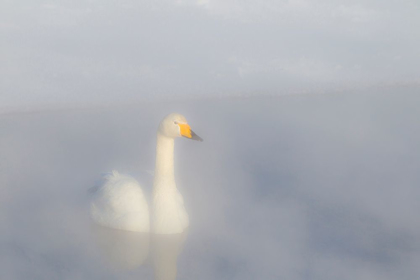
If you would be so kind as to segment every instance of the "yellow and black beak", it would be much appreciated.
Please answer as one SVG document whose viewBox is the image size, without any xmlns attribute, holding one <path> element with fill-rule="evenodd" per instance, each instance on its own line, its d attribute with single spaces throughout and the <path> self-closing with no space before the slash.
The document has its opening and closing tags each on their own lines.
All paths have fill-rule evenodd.
<svg viewBox="0 0 420 280">
<path fill-rule="evenodd" d="M 182 136 L 190 139 L 199 141 L 203 141 L 203 139 L 193 132 L 188 124 L 182 124 L 178 123 L 178 124 L 180 128 L 180 132 Z"/>
</svg>

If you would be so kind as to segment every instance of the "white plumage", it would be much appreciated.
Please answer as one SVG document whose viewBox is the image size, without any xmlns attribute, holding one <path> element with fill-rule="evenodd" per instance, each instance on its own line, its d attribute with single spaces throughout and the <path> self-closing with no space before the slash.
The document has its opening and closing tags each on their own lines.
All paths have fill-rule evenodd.
<svg viewBox="0 0 420 280">
<path fill-rule="evenodd" d="M 156 162 L 153 189 L 151 216 L 149 213 L 149 207 L 139 183 L 132 177 L 120 174 L 116 171 L 105 177 L 105 182 L 95 193 L 91 205 L 91 216 L 94 222 L 100 225 L 116 229 L 139 232 L 153 232 L 159 234 L 171 234 L 182 233 L 189 225 L 188 215 L 185 209 L 183 199 L 176 186 L 174 175 L 174 139 L 181 136 L 195 140 L 203 140 L 193 132 L 182 115 L 174 113 L 165 117 L 159 125 L 157 136 L 156 157 Z"/>
<path fill-rule="evenodd" d="M 104 226 L 122 230 L 126 230 L 138 232 L 147 232 L 150 230 L 149 213 L 149 208 L 141 187 L 135 179 L 129 176 L 119 174 L 117 171 L 113 171 L 112 174 L 105 176 L 105 183 L 95 192 L 93 200 L 91 204 L 91 218 L 98 224 Z"/>
</svg>

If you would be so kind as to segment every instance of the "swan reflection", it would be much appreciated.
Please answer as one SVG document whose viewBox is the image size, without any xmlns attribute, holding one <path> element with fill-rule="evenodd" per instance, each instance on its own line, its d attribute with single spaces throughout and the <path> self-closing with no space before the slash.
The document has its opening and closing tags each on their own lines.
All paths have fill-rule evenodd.
<svg viewBox="0 0 420 280">
<path fill-rule="evenodd" d="M 135 269 L 145 263 L 149 254 L 150 240 L 150 236 L 148 233 L 144 233 L 125 231 L 108 228 L 94 225 L 94 233 L 95 239 L 100 251 L 104 257 L 107 263 L 116 269 L 127 270 Z"/>
<path fill-rule="evenodd" d="M 185 240 L 187 236 L 187 231 L 182 232 L 184 233 L 166 235 L 162 234 L 156 234 L 152 235 L 152 261 L 154 270 L 155 280 L 172 280 L 176 279 L 177 271 L 177 261 L 178 257 L 182 250 Z"/>
<path fill-rule="evenodd" d="M 187 231 L 176 234 L 154 234 L 134 232 L 120 230 L 94 225 L 94 236 L 99 249 L 107 264 L 118 270 L 133 270 L 143 265 L 147 265 L 151 264 L 153 268 L 155 280 L 175 280 L 177 273 L 177 261 L 182 249 L 187 236 Z"/>
</svg>

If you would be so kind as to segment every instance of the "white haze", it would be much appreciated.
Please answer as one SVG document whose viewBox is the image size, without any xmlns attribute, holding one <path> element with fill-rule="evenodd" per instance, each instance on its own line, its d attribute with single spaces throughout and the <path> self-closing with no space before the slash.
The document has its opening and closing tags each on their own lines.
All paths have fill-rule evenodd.
<svg viewBox="0 0 420 280">
<path fill-rule="evenodd" d="M 369 86 L 419 83 L 418 68 L 420 61 L 420 2 L 416 0 L 397 1 L 393 0 L 343 1 L 272 0 L 236 1 L 216 0 L 98 1 L 4 0 L 0 5 L 0 34 L 2 38 L 0 49 L 0 108 L 15 111 L 34 107 L 77 106 L 90 104 L 129 103 L 133 100 L 157 97 L 172 98 L 176 96 L 214 96 L 254 94 L 278 94 L 350 89 Z"/>
<path fill-rule="evenodd" d="M 170 111 L 184 114 L 197 134 L 204 138 L 203 144 L 179 138 L 176 143 L 176 179 L 190 215 L 190 228 L 178 261 L 178 279 L 214 279 L 371 280 L 416 279 L 420 273 L 419 171 L 420 161 L 419 96 L 420 32 L 420 1 L 369 0 L 339 1 L 274 0 L 256 1 L 213 0 L 99 1 L 3 0 L 0 4 L 0 216 L 0 279 L 154 279 L 150 258 L 133 270 L 119 270 L 110 266 L 100 249 L 87 215 L 89 189 L 96 185 L 102 174 L 114 169 L 136 176 L 149 194 L 153 172 L 156 126 Z"/>
<path fill-rule="evenodd" d="M 176 140 L 176 168 L 177 182 L 186 202 L 191 225 L 183 250 L 178 259 L 178 279 L 415 279 L 419 274 L 420 249 L 419 196 L 419 162 L 418 89 L 396 88 L 391 91 L 342 95 L 292 96 L 277 98 L 228 99 L 216 101 L 153 102 L 114 109 L 81 110 L 1 116 L 0 272 L 3 279 L 153 279 L 153 272 L 148 263 L 129 271 L 114 270 L 105 262 L 95 243 L 87 216 L 87 193 L 104 172 L 114 169 L 136 176 L 149 192 L 151 178 L 148 172 L 153 169 L 156 125 L 166 112 L 179 111 L 185 114 L 196 133 L 205 138 L 203 143 L 182 139 Z"/>
</svg>

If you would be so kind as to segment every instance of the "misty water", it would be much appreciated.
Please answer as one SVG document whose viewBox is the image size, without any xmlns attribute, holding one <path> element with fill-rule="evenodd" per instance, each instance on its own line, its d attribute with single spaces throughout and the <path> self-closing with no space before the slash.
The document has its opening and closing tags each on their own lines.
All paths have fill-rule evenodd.
<svg viewBox="0 0 420 280">
<path fill-rule="evenodd" d="M 0 117 L 0 279 L 153 279 L 157 276 L 182 279 L 415 279 L 420 273 L 419 168 L 420 160 L 419 89 L 395 88 L 383 91 L 337 94 L 195 100 L 135 103 L 131 105 L 7 114 Z M 156 129 L 160 120 L 169 112 L 179 112 L 186 116 L 193 130 L 205 140 L 201 143 L 177 138 L 175 146 L 175 169 L 177 185 L 184 198 L 190 218 L 190 226 L 186 235 L 162 237 L 112 231 L 93 225 L 88 218 L 89 190 L 96 185 L 103 174 L 114 169 L 138 178 L 146 193 L 150 194 L 154 162 Z"/>
</svg>

